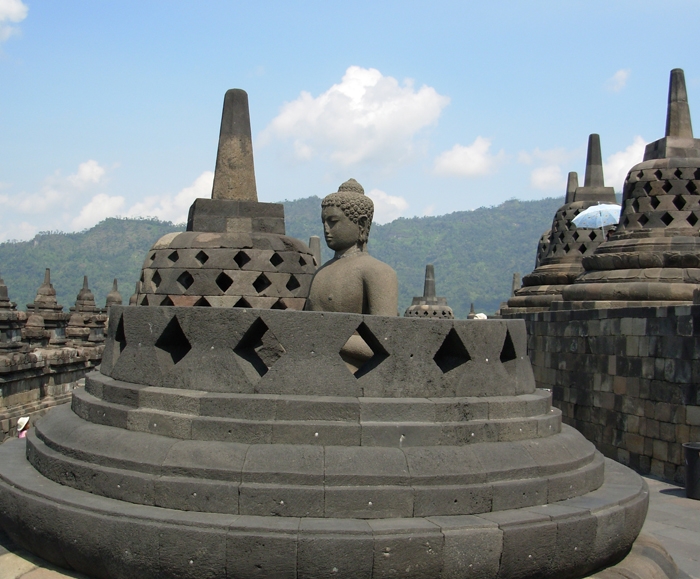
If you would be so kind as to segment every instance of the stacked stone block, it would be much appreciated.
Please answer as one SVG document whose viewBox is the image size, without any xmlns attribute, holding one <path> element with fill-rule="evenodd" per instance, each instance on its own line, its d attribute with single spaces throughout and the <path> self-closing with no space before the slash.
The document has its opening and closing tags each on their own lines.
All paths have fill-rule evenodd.
<svg viewBox="0 0 700 579">
<path fill-rule="evenodd" d="M 604 454 L 637 470 L 679 483 L 685 480 L 682 443 L 700 440 L 700 306 L 669 306 L 544 312 L 521 315 L 527 322 L 530 355 L 538 387 L 552 389 L 554 405 L 561 409 L 564 422 L 577 428 Z"/>
</svg>

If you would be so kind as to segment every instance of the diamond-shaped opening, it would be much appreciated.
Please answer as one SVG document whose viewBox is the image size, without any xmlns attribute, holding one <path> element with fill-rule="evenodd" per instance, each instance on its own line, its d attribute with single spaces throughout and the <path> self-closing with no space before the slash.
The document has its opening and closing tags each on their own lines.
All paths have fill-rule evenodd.
<svg viewBox="0 0 700 579">
<path fill-rule="evenodd" d="M 208 300 L 204 297 L 201 297 L 200 299 L 196 301 L 193 305 L 199 307 L 211 307 L 211 305 Z"/>
<path fill-rule="evenodd" d="M 251 261 L 251 259 L 248 254 L 243 251 L 239 251 L 234 257 L 233 259 L 239 268 L 243 268 L 247 263 Z"/>
<path fill-rule="evenodd" d="M 252 381 L 256 381 L 266 374 L 269 370 L 286 352 L 281 343 L 259 317 L 250 327 L 234 349 L 245 372 Z"/>
<path fill-rule="evenodd" d="M 166 355 L 160 358 L 169 365 L 176 365 L 184 358 L 191 349 L 191 345 L 182 329 L 176 316 L 169 322 L 156 342 L 155 347 Z"/>
<path fill-rule="evenodd" d="M 284 262 L 284 260 L 279 254 L 275 252 L 270 258 L 270 263 L 275 267 L 279 266 L 280 264 Z"/>
<path fill-rule="evenodd" d="M 233 307 L 236 308 L 251 308 L 250 304 L 245 298 L 241 297 L 234 305 Z"/>
<path fill-rule="evenodd" d="M 189 272 L 185 271 L 177 278 L 177 282 L 186 290 L 189 289 L 194 282 L 193 276 Z"/>
<path fill-rule="evenodd" d="M 667 212 L 665 212 L 661 218 L 661 221 L 667 226 L 671 225 L 669 224 L 675 219 Z"/>
<path fill-rule="evenodd" d="M 653 188 L 650 181 L 646 181 L 642 189 L 649 195 L 653 189 Z"/>
<path fill-rule="evenodd" d="M 654 176 L 659 180 L 661 180 L 662 176 L 662 174 L 661 170 L 658 170 L 654 172 Z"/>
<path fill-rule="evenodd" d="M 511 335 L 510 334 L 509 330 L 507 330 L 500 356 L 500 360 L 509 374 L 515 374 L 517 367 L 517 356 Z"/>
<path fill-rule="evenodd" d="M 632 202 L 632 208 L 634 212 L 638 212 L 639 210 L 639 204 L 638 199 L 635 198 Z"/>
<path fill-rule="evenodd" d="M 305 267 L 307 263 L 303 256 L 300 256 L 299 258 L 299 262 L 300 266 Z"/>
<path fill-rule="evenodd" d="M 445 338 L 442 344 L 434 356 L 433 359 L 443 373 L 447 373 L 455 369 L 471 360 L 471 356 L 456 331 L 452 328 Z"/>
<path fill-rule="evenodd" d="M 673 187 L 672 183 L 669 181 L 664 181 L 664 185 L 663 183 L 662 188 L 664 191 L 664 192 L 668 193 Z"/>
<path fill-rule="evenodd" d="M 124 328 L 123 316 L 120 317 L 115 334 L 115 339 L 114 337 L 115 342 L 119 347 L 119 353 L 123 352 L 127 344 L 126 339 Z"/>
<path fill-rule="evenodd" d="M 643 171 L 640 170 L 637 174 L 637 179 L 641 179 L 644 175 Z"/>
<path fill-rule="evenodd" d="M 560 241 L 564 242 L 563 241 L 565 237 L 565 233 L 563 232 L 562 231 L 559 235 L 559 241 Z"/>
<path fill-rule="evenodd" d="M 674 206 L 679 210 L 681 210 L 686 206 L 686 202 L 684 198 L 681 196 L 675 196 L 673 202 Z"/>
<path fill-rule="evenodd" d="M 596 237 L 596 233 L 595 231 L 591 231 L 588 236 L 591 241 L 594 241 Z"/>
<path fill-rule="evenodd" d="M 696 180 L 700 180 L 700 168 L 699 168 L 695 171 L 693 179 L 694 178 Z"/>
<path fill-rule="evenodd" d="M 258 276 L 258 278 L 253 282 L 253 286 L 258 294 L 259 294 L 265 290 L 272 285 L 270 281 L 264 273 L 263 273 Z"/>
<path fill-rule="evenodd" d="M 290 278 L 286 284 L 286 288 L 291 292 L 302 286 L 294 275 L 291 275 Z"/>
<path fill-rule="evenodd" d="M 282 298 L 279 298 L 271 307 L 271 309 L 282 310 L 286 310 L 287 306 L 285 302 L 284 302 Z"/>
<path fill-rule="evenodd" d="M 367 374 L 389 357 L 388 353 L 379 340 L 363 322 L 356 330 L 354 334 L 346 341 L 339 354 L 349 369 L 353 374 L 358 379 Z"/>
<path fill-rule="evenodd" d="M 572 237 L 574 241 L 577 241 L 579 239 L 579 235 L 577 231 L 573 233 Z"/>
<path fill-rule="evenodd" d="M 215 282 L 219 288 L 222 292 L 226 292 L 230 288 L 233 283 L 232 278 L 224 272 L 221 272 L 216 278 Z"/>
<path fill-rule="evenodd" d="M 501 363 L 505 363 L 517 359 L 517 355 L 515 349 L 509 330 L 507 330 L 506 334 L 500 355 L 500 359 Z"/>
<path fill-rule="evenodd" d="M 695 226 L 698 221 L 698 217 L 694 214 L 696 213 L 691 213 L 686 219 L 686 220 L 691 226 Z"/>
<path fill-rule="evenodd" d="M 147 306 L 149 305 L 148 296 L 144 296 L 140 304 L 142 306 Z"/>
<path fill-rule="evenodd" d="M 179 255 L 177 251 L 174 251 L 168 255 L 168 259 L 173 263 L 177 262 L 178 258 L 179 260 Z"/>
<path fill-rule="evenodd" d="M 656 196 L 652 196 L 650 200 L 650 204 L 653 209 L 657 209 L 660 204 L 660 201 L 658 197 Z"/>
<path fill-rule="evenodd" d="M 639 217 L 638 222 L 643 228 L 646 224 L 647 224 L 649 220 L 645 213 L 643 214 Z"/>
<path fill-rule="evenodd" d="M 566 244 L 563 248 L 565 253 L 568 253 L 570 251 L 570 247 L 569 244 Z"/>
<path fill-rule="evenodd" d="M 174 306 L 174 304 L 169 296 L 167 296 L 161 301 L 160 305 L 163 306 Z"/>
<path fill-rule="evenodd" d="M 674 173 L 674 175 L 677 179 L 681 179 L 682 177 L 682 170 L 679 168 L 678 167 Z"/>
<path fill-rule="evenodd" d="M 686 184 L 686 188 L 689 193 L 692 194 L 696 194 L 696 193 L 698 189 L 695 183 L 691 180 Z"/>
<path fill-rule="evenodd" d="M 161 285 L 162 279 L 158 271 L 156 271 L 152 277 L 152 281 L 156 289 Z"/>
<path fill-rule="evenodd" d="M 199 251 L 195 257 L 202 265 L 206 263 L 209 259 L 209 256 L 203 251 Z"/>
<path fill-rule="evenodd" d="M 586 250 L 586 248 L 585 244 L 582 243 L 578 248 L 578 251 L 582 254 L 584 254 Z"/>
</svg>

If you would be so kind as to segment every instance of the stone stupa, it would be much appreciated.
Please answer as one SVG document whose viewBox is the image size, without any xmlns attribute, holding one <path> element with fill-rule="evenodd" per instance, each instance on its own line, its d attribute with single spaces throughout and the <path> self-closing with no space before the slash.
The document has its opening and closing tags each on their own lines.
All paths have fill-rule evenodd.
<svg viewBox="0 0 700 579">
<path fill-rule="evenodd" d="M 604 240 L 604 233 L 602 229 L 577 227 L 573 222 L 574 218 L 587 208 L 600 203 L 616 203 L 614 189 L 604 185 L 602 158 L 599 135 L 592 133 L 589 137 L 584 185 L 579 187 L 577 173 L 571 172 L 568 177 L 565 204 L 557 210 L 546 242 L 541 238 L 539 242 L 535 270 L 522 278 L 522 285 L 508 301 L 507 308 L 501 308 L 501 314 L 509 314 L 548 310 L 553 301 L 562 301 L 562 292 L 565 287 L 573 282 L 584 270 L 582 263 L 584 256 L 593 254 L 597 248 Z"/>
<path fill-rule="evenodd" d="M 643 480 L 629 469 L 604 458 L 580 433 L 563 424 L 549 392 L 536 389 L 527 349 L 525 323 L 521 320 L 425 320 L 395 316 L 358 313 L 222 307 L 112 306 L 101 370 L 88 374 L 85 389 L 74 390 L 72 404 L 53 409 L 22 439 L 0 445 L 0 526 L 16 543 L 55 564 L 101 579 L 328 578 L 369 579 L 548 578 L 575 579 L 620 561 L 630 550 L 647 514 L 648 491 Z M 353 373 L 340 355 L 359 335 L 372 357 Z M 376 264 L 356 251 L 343 259 L 336 248 L 335 264 L 351 278 L 353 259 L 367 280 Z M 393 288 L 391 275 L 382 275 L 374 286 L 348 289 L 376 297 Z M 321 294 L 343 301 L 341 283 L 330 288 L 322 282 Z M 224 265 L 240 248 L 232 247 L 208 258 Z M 222 233 L 192 233 L 193 239 L 214 239 L 221 245 Z M 174 246 L 172 238 L 159 264 L 173 251 L 204 248 Z M 370 232 L 360 214 L 358 231 Z"/>
<path fill-rule="evenodd" d="M 406 310 L 404 314 L 405 317 L 436 318 L 449 319 L 453 319 L 454 315 L 452 309 L 447 305 L 447 301 L 445 297 L 437 297 L 436 293 L 434 267 L 431 263 L 426 266 L 423 296 L 417 296 L 413 298 L 412 303 Z"/>
<path fill-rule="evenodd" d="M 693 138 L 684 74 L 681 69 L 671 70 L 665 137 L 647 145 L 643 161 L 630 169 L 624 183 L 622 210 L 619 225 L 608 241 L 600 245 L 594 254 L 583 258 L 584 273 L 562 292 L 566 302 L 590 302 L 589 306 L 604 305 L 665 305 L 692 303 L 694 291 L 700 288 L 700 139 Z"/>
<path fill-rule="evenodd" d="M 167 234 L 155 243 L 145 260 L 135 300 L 138 305 L 240 307 L 287 309 L 303 309 L 316 266 L 312 252 L 303 242 L 285 235 L 284 206 L 278 203 L 258 203 L 247 93 L 239 89 L 230 89 L 225 95 L 211 199 L 196 199 L 190 209 L 186 232 Z"/>
</svg>

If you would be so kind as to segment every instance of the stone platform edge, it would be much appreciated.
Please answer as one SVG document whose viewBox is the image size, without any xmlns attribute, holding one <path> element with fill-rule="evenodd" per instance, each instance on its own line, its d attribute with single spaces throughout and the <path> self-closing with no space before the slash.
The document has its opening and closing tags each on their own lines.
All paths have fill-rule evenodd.
<svg viewBox="0 0 700 579">
<path fill-rule="evenodd" d="M 0 524 L 15 543 L 60 566 L 107 579 L 126 577 L 309 577 L 325 576 L 363 578 L 401 575 L 427 578 L 488 577 L 504 576 L 535 577 L 558 575 L 580 578 L 606 565 L 617 563 L 628 553 L 641 528 L 646 515 L 649 495 L 645 481 L 628 469 L 607 459 L 604 486 L 589 494 L 549 505 L 478 515 L 372 520 L 311 519 L 194 513 L 131 504 L 96 496 L 51 482 L 34 470 L 25 458 L 25 442 L 16 439 L 0 446 Z"/>
</svg>

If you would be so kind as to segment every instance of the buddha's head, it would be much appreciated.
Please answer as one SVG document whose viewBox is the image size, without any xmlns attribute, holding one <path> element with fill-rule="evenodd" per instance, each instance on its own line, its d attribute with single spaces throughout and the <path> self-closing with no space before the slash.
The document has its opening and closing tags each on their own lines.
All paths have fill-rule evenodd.
<svg viewBox="0 0 700 579">
<path fill-rule="evenodd" d="M 368 240 L 374 209 L 372 200 L 364 194 L 364 188 L 354 179 L 350 179 L 338 187 L 338 192 L 330 194 L 322 200 L 322 218 L 325 239 L 329 248 L 337 252 L 346 250 L 356 245 L 363 251 Z"/>
</svg>

